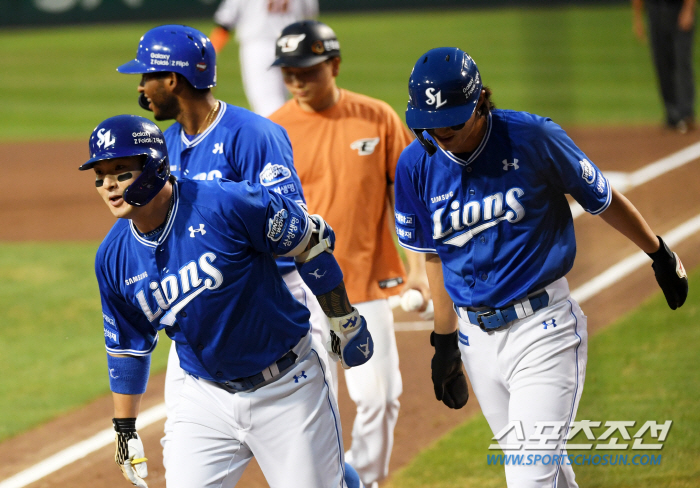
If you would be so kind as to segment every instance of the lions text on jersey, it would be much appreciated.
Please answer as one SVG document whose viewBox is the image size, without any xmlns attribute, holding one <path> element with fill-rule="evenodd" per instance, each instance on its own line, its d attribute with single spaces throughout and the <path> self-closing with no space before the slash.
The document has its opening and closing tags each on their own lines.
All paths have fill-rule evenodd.
<svg viewBox="0 0 700 488">
<path fill-rule="evenodd" d="M 604 211 L 610 203 L 612 194 L 607 179 L 557 124 L 548 119 L 527 113 L 507 110 L 494 110 L 489 116 L 486 134 L 476 150 L 463 158 L 440 149 L 430 158 L 417 140 L 404 150 L 398 164 L 396 178 L 396 228 L 400 244 L 413 251 L 439 254 L 442 263 L 446 290 L 457 306 L 478 307 L 500 307 L 533 291 L 540 289 L 565 275 L 572 267 L 576 251 L 573 221 L 565 194 L 570 194 L 589 212 L 595 215 Z"/>
<path fill-rule="evenodd" d="M 158 329 L 163 329 L 176 343 L 182 368 L 195 376 L 216 381 L 236 379 L 257 373 L 286 353 L 309 331 L 309 311 L 292 296 L 282 279 L 273 256 L 294 253 L 310 229 L 306 212 L 293 201 L 268 190 L 263 185 L 229 181 L 203 182 L 184 180 L 173 184 L 173 209 L 158 240 L 152 241 L 143 237 L 129 220 L 118 220 L 98 249 L 95 266 L 101 296 L 107 351 L 113 354 L 146 355 L 156 346 Z"/>
</svg>

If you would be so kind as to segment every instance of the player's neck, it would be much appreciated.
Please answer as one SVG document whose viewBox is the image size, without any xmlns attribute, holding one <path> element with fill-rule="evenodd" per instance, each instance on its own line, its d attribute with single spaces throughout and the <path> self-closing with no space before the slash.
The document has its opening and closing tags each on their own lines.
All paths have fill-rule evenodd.
<svg viewBox="0 0 700 488">
<path fill-rule="evenodd" d="M 182 126 L 186 134 L 191 135 L 195 135 L 203 132 L 212 124 L 219 112 L 220 108 L 220 104 L 210 92 L 203 98 L 180 100 L 181 109 L 179 115 L 175 118 Z"/>
<path fill-rule="evenodd" d="M 143 234 L 146 234 L 164 224 L 169 214 L 171 199 L 173 195 L 173 185 L 169 180 L 161 191 L 147 204 L 142 207 L 135 208 L 131 218 L 137 230 Z"/>
<path fill-rule="evenodd" d="M 487 127 L 487 120 L 488 116 L 480 116 L 476 121 L 472 130 L 468 137 L 460 147 L 452 152 L 454 154 L 472 153 L 480 145 L 485 135 Z"/>
<path fill-rule="evenodd" d="M 306 102 L 308 101 L 297 100 L 300 108 L 304 111 L 309 113 L 320 112 L 327 110 L 334 106 L 340 100 L 340 90 L 334 83 L 332 89 L 319 98 Z"/>
</svg>

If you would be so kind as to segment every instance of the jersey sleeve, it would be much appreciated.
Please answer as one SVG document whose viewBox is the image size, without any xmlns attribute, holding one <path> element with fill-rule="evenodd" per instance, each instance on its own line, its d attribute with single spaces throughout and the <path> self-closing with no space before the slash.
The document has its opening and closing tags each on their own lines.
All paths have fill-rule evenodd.
<svg viewBox="0 0 700 488">
<path fill-rule="evenodd" d="M 389 184 L 394 184 L 397 164 L 402 151 L 409 145 L 413 138 L 408 130 L 403 124 L 397 114 L 387 105 L 386 132 L 386 170 L 387 180 Z"/>
<path fill-rule="evenodd" d="M 264 185 L 246 182 L 237 183 L 224 180 L 220 180 L 220 186 L 232 194 L 232 201 L 228 207 L 231 211 L 230 217 L 235 230 L 243 231 L 252 247 L 259 252 L 265 252 L 279 256 L 295 256 L 304 250 L 313 229 L 307 212 L 294 200 L 267 189 Z"/>
<path fill-rule="evenodd" d="M 158 337 L 157 331 L 147 322 L 142 312 L 134 310 L 112 286 L 112 278 L 106 270 L 104 255 L 98 253 L 95 264 L 95 270 L 100 292 L 106 350 L 112 354 L 123 354 L 137 356 L 149 355 L 157 345 Z"/>
<path fill-rule="evenodd" d="M 415 168 L 412 168 L 411 160 L 408 149 L 402 153 L 397 166 L 395 185 L 395 225 L 399 244 L 403 247 L 416 252 L 429 253 L 437 253 L 432 236 L 432 226 L 429 212 L 420 196 L 424 192 L 420 191 L 420 179 Z"/>
<path fill-rule="evenodd" d="M 257 116 L 239 130 L 234 143 L 235 149 L 236 166 L 240 169 L 242 178 L 253 183 L 260 183 L 269 190 L 291 199 L 305 207 L 305 201 L 301 184 L 293 163 L 293 155 L 291 143 L 285 129 L 278 125 L 264 118 Z"/>
<path fill-rule="evenodd" d="M 542 157 L 548 167 L 544 168 L 553 184 L 560 189 L 569 194 L 588 212 L 594 215 L 600 214 L 610 205 L 612 193 L 608 180 L 602 173 L 575 144 L 562 128 L 549 119 L 542 124 L 543 136 Z"/>
</svg>

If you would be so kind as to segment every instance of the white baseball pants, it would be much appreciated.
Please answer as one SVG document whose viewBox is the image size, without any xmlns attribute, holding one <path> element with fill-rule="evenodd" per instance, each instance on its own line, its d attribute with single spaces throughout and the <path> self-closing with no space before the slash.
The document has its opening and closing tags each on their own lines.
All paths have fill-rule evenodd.
<svg viewBox="0 0 700 488">
<path fill-rule="evenodd" d="M 254 455 L 270 488 L 345 488 L 342 432 L 336 403 L 329 387 L 329 377 L 319 354 L 320 345 L 307 334 L 297 347 L 300 359 L 290 370 L 272 382 L 253 391 L 232 393 L 223 389 L 215 383 L 186 375 L 174 417 L 166 481 L 168 488 L 218 488 L 235 486 Z"/>
<path fill-rule="evenodd" d="M 566 279 L 562 278 L 545 288 L 549 296 L 549 305 L 528 317 L 516 320 L 507 328 L 487 333 L 460 317 L 459 324 L 461 356 L 473 389 L 494 436 L 512 422 L 521 422 L 524 436 L 518 439 L 518 432 L 512 429 L 507 437 L 499 441 L 506 454 L 543 455 L 566 455 L 565 440 L 570 422 L 574 421 L 583 388 L 587 361 L 587 322 L 577 302 L 571 298 Z M 537 465 L 505 465 L 508 488 L 577 488 L 571 465 L 537 463 Z M 505 444 L 522 444 L 520 450 L 505 449 Z M 562 426 L 558 433 L 554 427 L 542 428 L 553 424 Z"/>
<path fill-rule="evenodd" d="M 275 39 L 263 39 L 252 41 L 248 41 L 241 43 L 239 50 L 243 87 L 250 106 L 255 113 L 267 117 L 281 107 L 287 101 L 288 91 L 284 85 L 280 68 L 271 66 L 275 59 Z"/>
<path fill-rule="evenodd" d="M 400 404 L 398 399 L 402 392 L 402 380 L 399 368 L 399 360 L 393 323 L 393 315 L 387 299 L 354 304 L 361 315 L 365 317 L 374 342 L 374 354 L 366 364 L 344 371 L 350 397 L 357 405 L 357 412 L 353 426 L 351 447 L 346 453 L 346 461 L 356 469 L 363 483 L 369 487 L 372 483 L 384 479 L 388 474 L 389 462 L 393 446 L 394 430 L 398 417 Z"/>
</svg>

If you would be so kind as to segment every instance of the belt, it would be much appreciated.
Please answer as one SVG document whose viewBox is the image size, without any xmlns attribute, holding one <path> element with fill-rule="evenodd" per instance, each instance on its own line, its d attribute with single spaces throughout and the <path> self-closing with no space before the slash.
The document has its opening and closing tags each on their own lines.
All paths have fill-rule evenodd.
<svg viewBox="0 0 700 488">
<path fill-rule="evenodd" d="M 259 373 L 243 378 L 217 383 L 218 386 L 232 393 L 236 393 L 251 390 L 264 383 L 278 376 L 295 364 L 298 356 L 292 349 L 276 361 Z"/>
<path fill-rule="evenodd" d="M 466 313 L 470 323 L 477 325 L 484 331 L 489 331 L 498 329 L 519 318 L 524 318 L 547 306 L 549 302 L 549 297 L 546 291 L 543 291 L 534 295 L 518 301 L 512 305 L 501 309 L 489 309 L 477 311 L 472 311 L 465 307 L 454 307 L 462 319 Z"/>
</svg>

